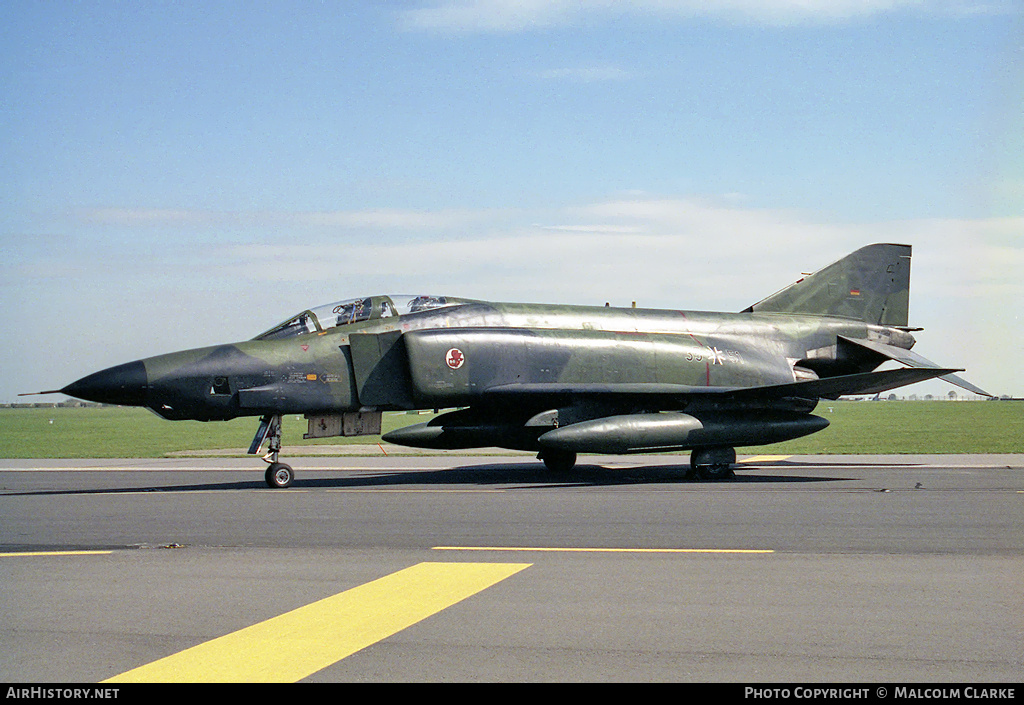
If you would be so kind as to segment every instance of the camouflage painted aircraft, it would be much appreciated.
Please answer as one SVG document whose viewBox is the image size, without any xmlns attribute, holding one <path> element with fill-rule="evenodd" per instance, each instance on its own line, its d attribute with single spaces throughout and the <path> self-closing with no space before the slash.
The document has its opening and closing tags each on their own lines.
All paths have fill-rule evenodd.
<svg viewBox="0 0 1024 705">
<path fill-rule="evenodd" d="M 910 351 L 915 342 L 908 320 L 911 247 L 877 243 L 861 249 L 738 313 L 502 303 L 438 296 L 369 296 L 306 310 L 248 341 L 184 351 L 131 362 L 88 375 L 58 391 L 94 402 L 147 407 L 166 419 L 224 420 L 242 416 L 262 417 L 249 452 L 257 455 L 266 443 L 267 484 L 287 488 L 295 474 L 279 460 L 282 415 L 305 414 L 310 426 L 306 438 L 381 433 L 381 411 L 454 408 L 428 421 L 384 434 L 385 442 L 440 450 L 491 447 L 534 451 L 551 470 L 568 471 L 580 453 L 615 454 L 691 450 L 690 476 L 710 481 L 731 476 L 736 447 L 768 444 L 804 436 L 827 427 L 828 421 L 811 414 L 819 400 L 876 393 L 937 377 L 977 393 L 987 394 L 954 374 L 962 370 L 940 367 Z M 876 370 L 889 360 L 902 364 L 896 369 Z"/>
</svg>

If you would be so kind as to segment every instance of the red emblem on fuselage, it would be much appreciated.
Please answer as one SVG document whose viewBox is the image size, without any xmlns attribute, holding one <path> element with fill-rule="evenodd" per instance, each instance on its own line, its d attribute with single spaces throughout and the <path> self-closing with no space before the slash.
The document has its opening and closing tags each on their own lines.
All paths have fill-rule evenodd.
<svg viewBox="0 0 1024 705">
<path fill-rule="evenodd" d="M 445 360 L 447 365 L 452 369 L 458 369 L 462 367 L 465 361 L 465 357 L 462 351 L 452 347 L 446 354 Z"/>
</svg>

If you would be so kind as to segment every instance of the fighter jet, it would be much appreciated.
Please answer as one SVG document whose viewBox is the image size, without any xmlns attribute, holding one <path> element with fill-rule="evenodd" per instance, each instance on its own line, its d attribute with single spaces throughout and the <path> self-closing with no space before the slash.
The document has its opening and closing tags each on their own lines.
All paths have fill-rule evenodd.
<svg viewBox="0 0 1024 705">
<path fill-rule="evenodd" d="M 811 413 L 821 399 L 876 393 L 937 377 L 979 394 L 988 394 L 956 375 L 961 369 L 941 367 L 912 352 L 915 328 L 908 327 L 911 246 L 876 243 L 863 248 L 736 313 L 492 302 L 446 296 L 367 296 L 305 310 L 247 341 L 183 351 L 134 361 L 92 374 L 55 391 L 93 402 L 146 407 L 167 419 L 223 420 L 246 416 L 261 417 L 249 453 L 256 455 L 266 446 L 268 486 L 287 488 L 295 478 L 292 468 L 280 461 L 282 416 L 303 413 L 309 424 L 305 438 L 380 434 L 382 411 L 446 409 L 432 420 L 385 433 L 383 441 L 421 448 L 452 449 L 491 447 L 532 451 L 552 471 L 569 472 L 580 453 L 619 454 L 690 450 L 688 477 L 714 481 L 731 477 L 737 447 L 769 444 L 811 434 L 828 426 L 828 421 Z M 877 369 L 892 360 L 897 369 Z"/>
</svg>

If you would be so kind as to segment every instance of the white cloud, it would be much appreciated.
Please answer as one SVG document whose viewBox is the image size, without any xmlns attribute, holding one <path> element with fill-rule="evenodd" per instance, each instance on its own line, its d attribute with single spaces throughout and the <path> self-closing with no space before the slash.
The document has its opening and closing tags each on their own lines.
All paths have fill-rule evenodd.
<svg viewBox="0 0 1024 705">
<path fill-rule="evenodd" d="M 617 2 L 613 0 L 437 0 L 399 14 L 401 25 L 410 30 L 468 32 L 519 32 L 577 25 L 592 21 L 606 21 L 628 16 L 654 18 L 660 20 L 716 18 L 728 21 L 763 24 L 832 23 L 901 10 L 962 15 L 998 12 L 1002 13 L 1015 12 L 1011 0 L 635 0 L 631 2 Z"/>
<path fill-rule="evenodd" d="M 325 214 L 317 223 L 326 229 L 322 237 L 296 244 L 226 247 L 216 260 L 234 263 L 250 276 L 299 281 L 336 278 L 342 270 L 349 276 L 414 279 L 420 287 L 470 287 L 482 296 L 520 292 L 544 299 L 558 296 L 580 302 L 612 295 L 644 298 L 658 306 L 719 305 L 761 297 L 867 243 L 885 241 L 915 244 L 915 257 L 926 261 L 914 283 L 924 291 L 966 298 L 981 297 L 995 291 L 1020 295 L 1023 286 L 1016 275 L 1024 263 L 1024 249 L 1018 239 L 1024 218 L 968 220 L 934 219 L 858 224 L 824 222 L 794 210 L 745 208 L 707 199 L 630 197 L 535 214 L 533 226 L 520 224 L 532 214 L 521 211 L 361 212 Z M 379 238 L 353 238 L 344 236 L 350 227 L 376 228 Z M 476 228 L 453 238 L 442 225 L 455 223 Z M 410 231 L 400 242 L 387 236 L 390 230 Z M 728 281 L 729 286 L 709 294 L 710 287 Z M 284 213 L 274 219 L 292 219 Z"/>
<path fill-rule="evenodd" d="M 231 225 L 252 229 L 246 245 L 210 243 L 210 238 L 191 238 L 196 247 L 214 248 L 217 271 L 247 279 L 303 282 L 336 280 L 340 271 L 349 276 L 402 279 L 431 290 L 460 286 L 486 296 L 524 293 L 537 298 L 585 302 L 612 296 L 645 299 L 655 306 L 723 306 L 747 304 L 862 245 L 880 241 L 905 242 L 915 246 L 915 290 L 925 296 L 971 300 L 995 296 L 1021 299 L 1024 288 L 1018 273 L 1024 269 L 1024 218 L 928 219 L 859 224 L 825 222 L 799 211 L 742 207 L 735 198 L 655 198 L 634 194 L 617 199 L 539 212 L 514 209 L 446 209 L 431 211 L 393 209 L 311 212 L 222 212 L 109 208 L 82 212 L 82 221 L 131 229 L 173 226 L 188 234 Z M 188 256 L 182 245 L 174 245 L 175 255 Z"/>
<path fill-rule="evenodd" d="M 400 12 L 401 23 L 408 29 L 423 30 L 447 30 L 477 32 L 503 32 L 539 29 L 563 24 L 574 20 L 582 10 L 579 3 L 565 0 L 444 0 L 425 7 Z M 594 6 L 607 10 L 608 2 L 595 2 Z"/>
</svg>

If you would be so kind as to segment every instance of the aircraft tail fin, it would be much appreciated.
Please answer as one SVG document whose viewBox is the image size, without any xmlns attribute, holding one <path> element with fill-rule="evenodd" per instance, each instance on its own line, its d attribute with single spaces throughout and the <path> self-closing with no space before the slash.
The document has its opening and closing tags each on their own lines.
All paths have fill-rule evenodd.
<svg viewBox="0 0 1024 705">
<path fill-rule="evenodd" d="M 873 324 L 904 327 L 908 325 L 911 246 L 898 244 L 873 244 L 860 249 L 747 308 L 745 312 L 768 312 L 847 317 Z"/>
</svg>

